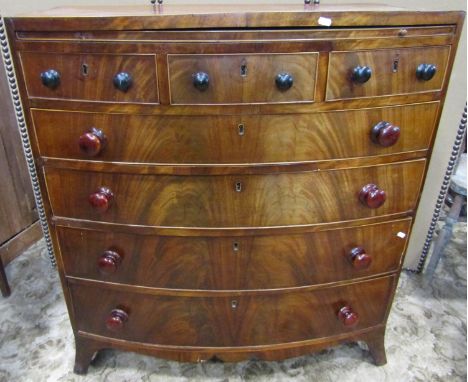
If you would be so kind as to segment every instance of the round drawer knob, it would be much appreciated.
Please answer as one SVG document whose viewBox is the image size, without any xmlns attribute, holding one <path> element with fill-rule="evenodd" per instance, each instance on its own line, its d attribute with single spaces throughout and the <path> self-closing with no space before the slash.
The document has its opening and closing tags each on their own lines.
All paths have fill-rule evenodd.
<svg viewBox="0 0 468 382">
<path fill-rule="evenodd" d="M 121 255 L 117 252 L 113 250 L 107 250 L 98 258 L 98 268 L 100 272 L 104 275 L 108 275 L 112 274 L 116 272 L 121 263 L 122 259 Z"/>
<path fill-rule="evenodd" d="M 90 129 L 90 130 L 79 137 L 79 147 L 82 152 L 88 156 L 92 157 L 98 155 L 103 149 L 107 143 L 107 138 L 103 132 L 103 131 L 94 127 Z"/>
<path fill-rule="evenodd" d="M 41 73 L 40 77 L 43 85 L 51 89 L 55 89 L 59 86 L 60 82 L 60 74 L 55 70 L 51 69 Z"/>
<path fill-rule="evenodd" d="M 114 331 L 118 331 L 122 330 L 125 324 L 128 320 L 128 313 L 122 309 L 117 308 L 112 310 L 106 320 L 106 326 L 108 330 Z"/>
<path fill-rule="evenodd" d="M 277 88 L 281 91 L 285 91 L 289 89 L 293 86 L 294 80 L 292 75 L 288 73 L 279 73 L 276 77 L 275 81 Z"/>
<path fill-rule="evenodd" d="M 104 212 L 108 210 L 112 203 L 114 196 L 111 190 L 105 187 L 100 187 L 97 191 L 89 196 L 88 200 L 90 204 L 96 211 L 100 212 Z"/>
<path fill-rule="evenodd" d="M 116 74 L 113 79 L 113 83 L 115 87 L 119 90 L 123 92 L 127 92 L 133 84 L 133 80 L 130 74 L 125 72 L 121 72 L 121 73 Z"/>
<path fill-rule="evenodd" d="M 359 199 L 361 203 L 368 207 L 373 209 L 379 207 L 383 205 L 386 199 L 386 195 L 385 191 L 379 189 L 377 185 L 373 184 L 366 184 L 361 190 L 359 194 Z"/>
<path fill-rule="evenodd" d="M 354 312 L 350 306 L 344 306 L 339 310 L 338 314 L 338 318 L 342 323 L 344 326 L 349 327 L 355 326 L 358 322 L 359 318 L 358 314 Z"/>
<path fill-rule="evenodd" d="M 193 84 L 196 89 L 203 92 L 207 90 L 209 86 L 209 76 L 207 73 L 203 72 L 198 72 L 194 74 L 193 75 Z"/>
<path fill-rule="evenodd" d="M 432 79 L 436 73 L 437 69 L 435 65 L 431 64 L 421 64 L 417 67 L 416 72 L 416 77 L 420 80 L 424 81 L 428 81 Z"/>
<path fill-rule="evenodd" d="M 360 270 L 368 269 L 372 262 L 372 257 L 368 255 L 362 247 L 354 247 L 356 248 L 352 248 L 348 254 L 348 258 L 351 263 L 355 269 Z"/>
<path fill-rule="evenodd" d="M 394 145 L 398 140 L 400 136 L 400 128 L 389 123 L 384 121 L 381 121 L 372 128 L 371 133 L 371 140 L 375 143 L 381 145 L 379 146 L 388 147 Z"/>
<path fill-rule="evenodd" d="M 371 78 L 372 72 L 371 68 L 366 66 L 358 66 L 353 69 L 352 76 L 352 81 L 356 83 L 362 84 L 366 82 Z"/>
</svg>

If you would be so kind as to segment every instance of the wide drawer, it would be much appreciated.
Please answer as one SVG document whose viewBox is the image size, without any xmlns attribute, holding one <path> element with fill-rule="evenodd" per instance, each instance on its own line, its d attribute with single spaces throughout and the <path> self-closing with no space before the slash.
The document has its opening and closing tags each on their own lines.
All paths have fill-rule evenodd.
<svg viewBox="0 0 468 382">
<path fill-rule="evenodd" d="M 101 160 L 117 162 L 199 164 L 296 162 L 382 155 L 428 149 L 433 133 L 439 102 L 414 105 L 308 114 L 278 115 L 212 116 L 155 116 L 51 111 L 34 109 L 32 113 L 40 154 L 46 157 Z M 376 139 L 372 140 L 371 132 L 376 125 L 382 126 Z M 399 138 L 389 124 L 401 129 Z"/>
<path fill-rule="evenodd" d="M 277 344 L 326 337 L 375 326 L 383 322 L 395 281 L 395 277 L 386 277 L 369 281 L 309 291 L 289 291 L 259 294 L 227 295 L 164 295 L 160 292 L 134 293 L 122 290 L 119 285 L 100 288 L 92 285 L 69 283 L 74 307 L 77 330 L 99 335 L 140 342 L 163 345 L 211 347 L 232 347 Z M 338 317 L 338 312 L 344 307 L 349 307 L 358 320 L 353 326 L 349 319 L 346 326 Z M 120 314 L 121 326 L 118 317 L 110 320 L 112 331 L 106 326 L 110 316 L 114 317 Z"/>
<path fill-rule="evenodd" d="M 95 231 L 64 227 L 57 227 L 61 253 L 64 263 L 65 273 L 70 276 L 150 287 L 205 290 L 247 290 L 285 288 L 327 283 L 397 271 L 409 232 L 411 219 L 406 219 L 372 225 L 293 235 L 225 237 L 187 237 L 139 235 L 105 231 Z"/>
<path fill-rule="evenodd" d="M 314 224 L 371 217 L 413 211 L 418 197 L 426 161 L 422 159 L 413 161 L 349 169 L 260 175 L 179 176 L 171 175 L 138 175 L 77 171 L 48 167 L 44 170 L 53 214 L 57 216 L 127 224 L 181 227 L 253 227 Z M 370 201 L 373 208 L 368 206 Z"/>
<path fill-rule="evenodd" d="M 156 72 L 156 55 L 118 54 L 73 54 L 22 52 L 21 57 L 28 97 L 115 102 L 148 103 L 158 103 L 158 88 Z"/>
<path fill-rule="evenodd" d="M 427 47 L 336 52 L 330 53 L 326 98 L 328 100 L 369 97 L 435 91 L 441 90 L 445 78 L 450 50 L 450 46 L 435 46 Z"/>
<path fill-rule="evenodd" d="M 318 57 L 318 53 L 280 53 L 276 54 L 168 54 L 168 62 L 170 93 L 171 104 L 226 104 L 259 103 L 313 102 L 315 95 L 315 87 Z"/>
</svg>

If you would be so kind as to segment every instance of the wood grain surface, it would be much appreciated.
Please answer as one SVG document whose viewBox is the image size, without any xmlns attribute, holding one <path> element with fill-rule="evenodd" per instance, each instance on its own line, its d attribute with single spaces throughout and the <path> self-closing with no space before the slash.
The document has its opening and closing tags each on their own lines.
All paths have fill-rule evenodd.
<svg viewBox="0 0 468 382">
<path fill-rule="evenodd" d="M 158 91 L 156 73 L 155 55 L 122 55 L 100 54 L 60 54 L 52 53 L 48 54 L 33 52 L 23 52 L 21 58 L 29 97 L 34 97 L 58 99 L 83 100 L 114 102 L 127 102 L 158 103 Z M 40 74 L 52 68 L 60 74 L 60 85 L 55 89 L 48 88 L 42 84 Z M 114 76 L 121 72 L 127 72 L 132 76 L 133 84 L 127 92 L 123 92 L 115 88 L 113 81 Z M 83 65 L 87 65 L 88 74 L 83 74 Z"/>
<path fill-rule="evenodd" d="M 41 155 L 46 157 L 105 161 L 114 162 L 196 164 L 272 163 L 321 160 L 382 155 L 428 149 L 434 129 L 438 102 L 405 106 L 298 115 L 192 116 L 155 116 L 51 111 L 45 110 L 32 110 L 34 125 Z M 372 127 L 382 121 L 386 121 L 401 128 L 401 135 L 396 144 L 387 148 L 371 142 L 370 133 Z M 107 136 L 107 145 L 97 156 L 90 158 L 79 149 L 78 138 L 94 127 L 102 131 Z"/>
<path fill-rule="evenodd" d="M 257 227 L 322 223 L 384 215 L 413 210 L 418 198 L 426 160 L 417 160 L 402 163 L 344 170 L 275 174 L 271 175 L 211 176 L 154 176 L 83 172 L 46 168 L 45 175 L 53 213 L 58 216 L 130 224 L 181 227 Z M 371 209 L 362 205 L 358 197 L 361 188 L 368 183 L 374 183 L 387 193 L 387 200 L 381 208 Z M 102 213 L 94 211 L 88 202 L 89 195 L 96 192 L 100 187 L 108 187 L 114 193 L 114 199 L 109 209 Z M 236 191 L 236 183 L 240 183 L 241 191 Z"/>
<path fill-rule="evenodd" d="M 212 104 L 282 102 L 313 102 L 315 94 L 315 84 L 318 53 L 310 53 L 298 54 L 268 54 L 200 55 L 168 55 L 169 87 L 170 85 L 171 104 Z M 288 73 L 294 78 L 294 83 L 291 88 L 285 91 L 279 90 L 275 84 L 275 77 L 281 73 Z M 207 90 L 199 91 L 193 85 L 193 74 L 197 72 L 205 72 L 209 77 L 209 85 Z M 245 66 L 246 75 L 241 75 L 241 65 Z"/>
<path fill-rule="evenodd" d="M 119 233 L 111 231 L 94 231 L 57 227 L 66 274 L 76 277 L 151 287 L 181 289 L 232 290 L 285 288 L 334 282 L 397 271 L 399 266 L 409 232 L 411 219 L 345 229 L 338 229 L 306 234 L 286 234 L 269 236 L 197 237 L 150 236 Z M 98 269 L 98 259 L 108 250 L 114 250 L 122 259 L 114 274 L 104 275 Z M 351 249 L 361 246 L 372 259 L 369 269 L 358 270 L 352 265 L 347 256 Z"/>
<path fill-rule="evenodd" d="M 78 330 L 88 333 L 141 342 L 173 346 L 226 347 L 251 346 L 284 343 L 307 340 L 335 335 L 378 325 L 385 319 L 386 307 L 393 289 L 394 277 L 385 277 L 374 280 L 350 284 L 343 287 L 325 288 L 309 292 L 284 291 L 266 295 L 220 296 L 166 296 L 154 294 L 132 293 L 100 288 L 91 285 L 70 283 L 74 306 L 77 314 Z M 106 320 L 110 312 L 118 306 L 128 313 L 129 318 L 120 331 L 111 331 L 106 328 Z M 344 326 L 337 318 L 338 310 L 345 305 L 350 305 L 359 316 L 359 324 L 350 328 Z"/>
<path fill-rule="evenodd" d="M 450 50 L 449 45 L 439 47 L 426 47 L 402 49 L 388 49 L 363 51 L 333 52 L 330 55 L 326 100 L 348 98 L 381 96 L 392 94 L 401 94 L 432 91 L 441 89 L 444 81 Z M 363 84 L 356 84 L 351 79 L 352 70 L 358 66 L 366 66 L 372 69 L 372 76 L 369 81 Z M 437 74 L 429 81 L 421 81 L 416 76 L 416 70 L 419 64 L 434 64 L 437 68 Z"/>
</svg>

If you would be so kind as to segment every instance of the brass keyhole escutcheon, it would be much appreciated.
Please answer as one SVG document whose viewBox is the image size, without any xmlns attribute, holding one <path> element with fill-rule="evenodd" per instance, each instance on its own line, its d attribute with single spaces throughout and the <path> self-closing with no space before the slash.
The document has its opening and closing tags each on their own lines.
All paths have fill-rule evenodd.
<svg viewBox="0 0 468 382">
<path fill-rule="evenodd" d="M 238 252 L 239 250 L 239 248 L 240 246 L 238 242 L 234 242 L 233 245 L 233 250 L 234 252 Z"/>
<path fill-rule="evenodd" d="M 232 300 L 231 303 L 231 307 L 233 310 L 237 309 L 238 305 L 238 301 L 236 300 Z"/>
<path fill-rule="evenodd" d="M 394 73 L 398 72 L 399 64 L 399 60 L 400 58 L 398 54 L 394 59 L 393 62 L 392 68 L 392 72 Z"/>
<path fill-rule="evenodd" d="M 245 125 L 243 123 L 239 123 L 241 124 L 238 124 L 238 135 L 241 136 L 245 135 Z"/>
<path fill-rule="evenodd" d="M 89 74 L 89 68 L 88 64 L 84 64 L 86 63 L 82 64 L 81 69 L 81 74 L 84 76 L 88 76 Z"/>
<path fill-rule="evenodd" d="M 246 77 L 248 72 L 247 68 L 247 64 L 245 59 L 241 61 L 240 69 L 240 73 L 241 77 Z"/>
<path fill-rule="evenodd" d="M 238 192 L 242 192 L 242 187 L 243 189 L 242 182 L 239 181 L 235 183 L 235 191 Z"/>
</svg>

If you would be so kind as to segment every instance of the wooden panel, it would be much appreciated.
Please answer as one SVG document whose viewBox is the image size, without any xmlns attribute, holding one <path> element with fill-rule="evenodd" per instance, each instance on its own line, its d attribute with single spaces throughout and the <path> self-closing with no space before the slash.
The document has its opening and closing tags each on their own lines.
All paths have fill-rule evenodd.
<svg viewBox="0 0 468 382">
<path fill-rule="evenodd" d="M 221 237 L 217 238 L 195 237 L 145 236 L 111 232 L 83 230 L 61 227 L 57 229 L 66 274 L 76 277 L 152 287 L 182 289 L 233 290 L 283 288 L 328 283 L 394 271 L 398 268 L 409 232 L 411 219 L 345 229 L 338 229 L 307 234 L 239 237 Z M 113 274 L 104 274 L 99 271 L 98 261 L 108 249 L 118 253 L 121 261 Z M 372 259 L 370 268 L 359 270 L 352 265 L 347 256 L 351 249 L 361 246 Z"/>
<path fill-rule="evenodd" d="M 286 54 L 228 54 L 220 55 L 168 55 L 169 79 L 172 104 L 207 104 L 258 103 L 305 102 L 312 102 L 314 98 L 318 53 Z M 294 83 L 290 89 L 281 91 L 276 87 L 275 78 L 279 73 L 288 73 L 293 76 Z M 209 75 L 209 85 L 205 91 L 200 91 L 193 86 L 193 75 L 198 72 L 203 72 Z M 241 65 L 246 67 L 246 75 L 241 75 Z"/>
<path fill-rule="evenodd" d="M 71 284 L 72 298 L 77 316 L 78 330 L 99 335 L 162 345 L 231 347 L 276 344 L 330 336 L 377 325 L 384 320 L 387 304 L 393 288 L 394 277 L 388 277 L 375 280 L 352 284 L 340 287 L 326 288 L 314 291 L 278 293 L 263 295 L 221 296 L 205 297 L 149 295 Z M 129 317 L 122 330 L 118 332 L 108 331 L 105 323 L 110 311 L 118 306 L 129 312 Z M 346 328 L 337 318 L 337 313 L 343 305 L 349 305 L 359 316 L 359 323 L 353 328 Z M 238 308 L 231 308 L 234 299 Z"/>
<path fill-rule="evenodd" d="M 160 43 L 177 42 L 223 41 L 262 40 L 272 41 L 285 40 L 300 40 L 343 39 L 347 40 L 351 38 L 372 40 L 377 38 L 402 37 L 406 39 L 414 37 L 428 36 L 455 35 L 455 27 L 448 25 L 444 26 L 437 26 L 415 27 L 407 26 L 403 28 L 380 28 L 336 29 L 332 28 L 326 29 L 312 29 L 254 30 L 250 29 L 224 30 L 213 30 L 208 33 L 202 30 L 178 31 L 173 30 L 119 31 L 101 31 L 95 30 L 84 33 L 70 32 L 46 32 L 42 31 L 34 32 L 19 31 L 16 36 L 21 40 L 66 40 L 71 41 L 96 40 L 105 40 L 110 41 L 119 40 L 142 41 L 156 41 Z"/>
<path fill-rule="evenodd" d="M 35 203 L 29 175 L 27 169 L 22 147 L 20 134 L 17 126 L 14 108 L 10 96 L 8 84 L 5 72 L 2 67 L 0 70 L 0 98 L 2 101 L 0 104 L 0 175 L 2 180 L 0 183 L 0 193 L 1 197 L 0 204 L 0 245 L 13 237 L 37 220 L 37 213 L 35 209 Z M 0 58 L 0 65 L 3 65 L 3 60 Z"/>
<path fill-rule="evenodd" d="M 158 103 L 158 94 L 155 55 L 123 55 L 101 54 L 72 54 L 21 52 L 21 58 L 27 90 L 29 97 L 54 98 L 61 98 L 75 100 L 84 100 L 118 102 Z M 40 74 L 51 69 L 57 71 L 60 76 L 60 84 L 54 90 L 43 85 Z M 122 72 L 127 72 L 132 78 L 132 85 L 127 92 L 116 89 L 113 83 L 114 76 Z M 83 70 L 83 65 L 87 65 L 87 69 Z"/>
<path fill-rule="evenodd" d="M 429 47 L 398 49 L 388 49 L 361 51 L 337 52 L 331 52 L 330 57 L 326 99 L 328 100 L 403 94 L 441 90 L 444 81 L 450 50 L 450 46 L 441 46 L 439 47 Z M 353 69 L 358 66 L 369 66 L 373 72 L 371 77 L 365 84 L 358 84 L 352 81 L 351 77 Z M 419 80 L 416 76 L 416 70 L 419 64 L 432 64 L 436 66 L 437 71 L 434 77 L 428 81 Z M 394 64 L 397 59 L 397 70 L 394 71 Z"/>
<path fill-rule="evenodd" d="M 95 173 L 49 168 L 45 169 L 47 185 L 53 211 L 56 216 L 130 224 L 184 227 L 251 227 L 323 223 L 384 215 L 413 210 L 417 201 L 426 160 L 415 161 L 352 169 L 266 175 L 212 176 L 166 176 Z M 362 187 L 369 183 L 374 183 L 387 193 L 387 200 L 380 208 L 371 209 L 361 204 L 358 195 Z M 114 202 L 106 212 L 97 212 L 88 204 L 89 195 L 97 192 L 100 187 L 109 187 L 114 195 Z M 236 183 L 240 183 L 240 192 L 236 191 Z"/>
<path fill-rule="evenodd" d="M 156 116 L 61 112 L 41 110 L 33 110 L 34 124 L 41 155 L 54 158 L 91 159 L 81 151 L 78 142 L 80 137 L 94 127 L 102 131 L 107 138 L 107 145 L 93 159 L 115 162 L 196 164 L 217 163 L 262 163 L 306 161 L 381 155 L 428 149 L 434 128 L 438 102 L 408 106 L 298 115 L 218 116 Z M 400 139 L 393 146 L 383 147 L 371 141 L 370 131 L 379 121 L 386 121 L 401 128 Z"/>
</svg>

